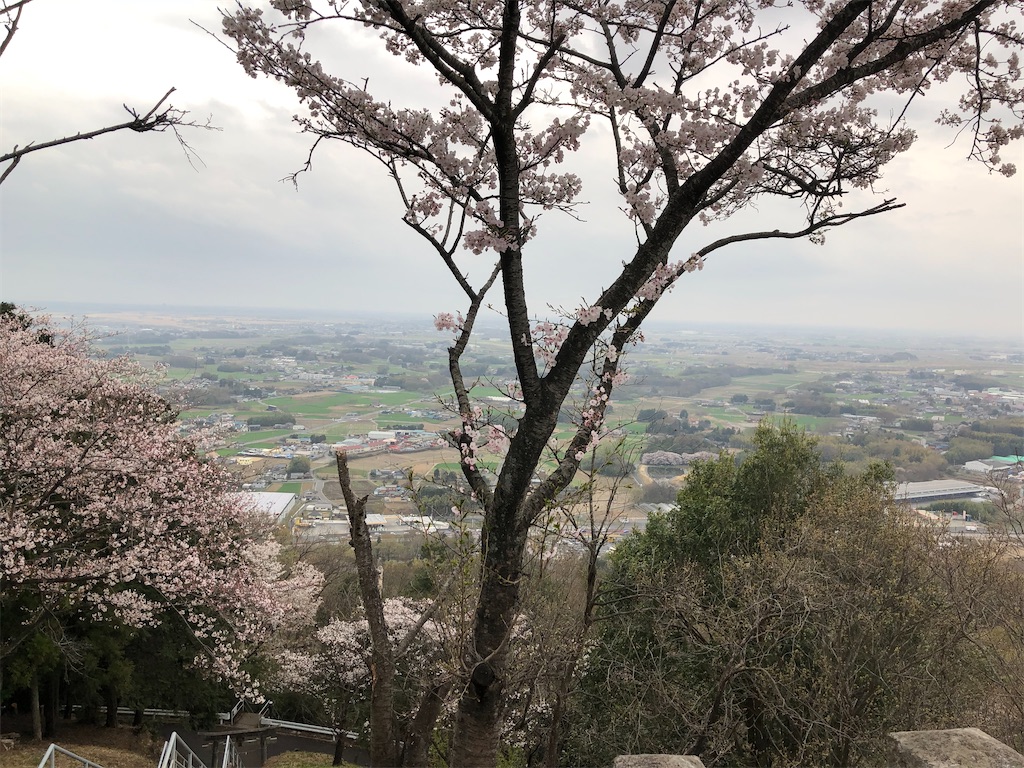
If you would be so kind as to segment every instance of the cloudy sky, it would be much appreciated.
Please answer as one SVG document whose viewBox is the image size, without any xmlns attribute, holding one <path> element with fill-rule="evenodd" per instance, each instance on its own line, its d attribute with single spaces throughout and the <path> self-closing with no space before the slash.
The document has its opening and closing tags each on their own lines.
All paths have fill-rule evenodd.
<svg viewBox="0 0 1024 768">
<path fill-rule="evenodd" d="M 172 103 L 220 130 L 190 130 L 184 135 L 202 161 L 189 161 L 172 135 L 120 133 L 27 156 L 0 189 L 0 298 L 43 308 L 66 302 L 289 308 L 348 312 L 391 310 L 431 313 L 461 308 L 458 293 L 421 243 L 400 222 L 401 209 L 380 168 L 340 143 L 319 152 L 297 188 L 279 180 L 301 167 L 310 143 L 290 122 L 299 108 L 289 92 L 276 83 L 247 79 L 230 52 L 200 28 L 219 29 L 217 3 L 198 0 L 36 0 L 25 8 L 21 29 L 0 62 L 0 142 L 3 150 L 125 120 L 122 103 L 145 112 L 173 85 Z M 1024 173 L 1008 180 L 964 159 L 969 146 L 932 122 L 948 92 L 933 94 L 916 104 L 917 146 L 889 166 L 884 186 L 908 207 L 831 232 L 824 247 L 801 243 L 763 243 L 717 252 L 702 273 L 687 276 L 659 308 L 655 319 L 685 323 L 731 322 L 822 327 L 861 327 L 1024 339 Z M 606 284 L 630 250 L 633 230 L 616 209 L 600 132 L 577 160 L 591 204 L 581 210 L 582 223 L 547 213 L 528 258 L 530 300 L 540 314 L 547 304 L 575 307 Z M 350 79 L 387 78 L 398 62 L 377 51 L 373 38 L 337 42 L 331 56 Z M 786 227 L 785 211 L 765 204 L 738 223 L 745 229 Z M 699 229 L 684 236 L 677 249 L 684 256 L 737 224 L 711 231 Z M 421 93 L 425 72 L 394 81 L 397 97 Z M 1018 147 L 1004 157 L 1024 169 L 1024 152 Z M 470 273 L 482 277 L 488 264 L 479 256 Z"/>
</svg>

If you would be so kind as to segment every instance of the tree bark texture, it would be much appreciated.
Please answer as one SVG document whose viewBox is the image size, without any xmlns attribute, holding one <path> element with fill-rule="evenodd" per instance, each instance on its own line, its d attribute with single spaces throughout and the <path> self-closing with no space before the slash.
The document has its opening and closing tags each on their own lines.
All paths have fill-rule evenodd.
<svg viewBox="0 0 1024 768">
<path fill-rule="evenodd" d="M 346 503 L 350 525 L 350 543 L 354 550 L 362 603 L 366 614 L 371 641 L 370 759 L 373 766 L 393 766 L 399 764 L 394 722 L 394 692 L 395 662 L 384 616 L 383 606 L 372 549 L 372 541 L 366 521 L 365 508 L 367 497 L 356 498 L 352 488 L 345 453 L 339 450 L 336 459 L 339 480 Z"/>
<path fill-rule="evenodd" d="M 429 750 L 434 727 L 444 705 L 445 699 L 451 688 L 450 680 L 430 687 L 426 692 L 406 734 L 402 764 L 406 768 L 426 768 L 429 764 Z"/>
<path fill-rule="evenodd" d="M 58 731 L 58 722 L 60 679 L 59 671 L 52 671 L 46 675 L 43 699 L 43 738 L 56 738 Z"/>
<path fill-rule="evenodd" d="M 43 731 L 41 715 L 40 686 L 40 681 L 38 673 L 33 678 L 31 686 L 31 701 L 32 717 L 33 739 L 37 741 L 41 740 L 43 736 Z"/>
<path fill-rule="evenodd" d="M 118 698 L 116 686 L 112 683 L 108 683 L 103 689 L 106 709 L 105 722 L 105 727 L 110 728 L 116 728 L 118 724 Z"/>
</svg>

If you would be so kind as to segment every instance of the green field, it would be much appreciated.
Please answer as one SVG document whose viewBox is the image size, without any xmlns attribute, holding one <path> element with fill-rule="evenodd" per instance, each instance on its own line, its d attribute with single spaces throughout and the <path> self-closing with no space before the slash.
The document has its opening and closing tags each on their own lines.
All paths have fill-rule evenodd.
<svg viewBox="0 0 1024 768">
<path fill-rule="evenodd" d="M 615 420 L 610 420 L 609 426 L 615 425 L 614 427 L 628 433 L 636 435 L 646 434 L 647 423 L 633 420 L 622 423 L 615 424 Z"/>
<path fill-rule="evenodd" d="M 189 354 L 204 355 L 198 350 L 212 350 L 235 349 L 243 347 L 251 349 L 262 345 L 274 343 L 275 339 L 270 336 L 257 336 L 226 338 L 206 338 L 189 336 L 171 339 L 168 344 L 175 354 Z"/>
<path fill-rule="evenodd" d="M 339 442 L 344 439 L 353 434 L 365 434 L 372 425 L 371 423 L 364 421 L 357 422 L 331 422 L 323 426 L 316 429 L 316 432 L 327 435 L 328 442 Z"/>
<path fill-rule="evenodd" d="M 798 414 L 787 414 L 785 415 L 775 415 L 774 419 L 778 422 L 785 420 L 795 423 L 799 427 L 811 432 L 819 433 L 828 432 L 836 428 L 838 424 L 842 421 L 841 419 Z"/>
<path fill-rule="evenodd" d="M 413 416 L 405 414 L 394 414 L 379 415 L 375 417 L 376 424 L 384 424 L 393 423 L 397 424 L 410 423 L 424 423 L 426 425 L 430 423 L 438 423 L 439 419 L 434 419 L 424 416 Z"/>
<path fill-rule="evenodd" d="M 457 462 L 442 462 L 435 464 L 434 468 L 444 472 L 449 471 L 451 472 L 462 473 L 461 463 Z M 498 461 L 488 461 L 478 461 L 477 465 L 488 470 L 493 471 L 497 469 L 498 465 Z"/>
<path fill-rule="evenodd" d="M 206 407 L 202 408 L 196 408 L 183 411 L 178 415 L 178 420 L 181 421 L 197 418 L 205 418 L 212 413 L 221 412 L 219 409 L 210 407 Z"/>
<path fill-rule="evenodd" d="M 261 381 L 269 374 L 263 373 L 254 373 L 242 371 L 236 372 L 223 372 L 217 370 L 217 365 L 206 365 L 204 370 L 217 376 L 222 379 L 254 381 Z"/>
<path fill-rule="evenodd" d="M 286 429 L 271 429 L 251 432 L 244 432 L 236 433 L 233 442 L 237 445 L 247 446 L 268 447 L 258 445 L 267 442 L 273 443 L 278 438 L 291 434 L 293 431 Z"/>
<path fill-rule="evenodd" d="M 715 421 L 724 422 L 733 425 L 740 424 L 744 424 L 754 417 L 750 417 L 744 412 L 734 408 L 718 407 L 698 408 L 692 415 L 705 416 Z"/>
<path fill-rule="evenodd" d="M 201 367 L 199 368 L 165 368 L 163 371 L 164 378 L 177 381 L 195 378 L 205 369 Z"/>
<path fill-rule="evenodd" d="M 276 491 L 283 493 L 292 493 L 298 495 L 302 493 L 302 482 L 286 482 L 280 484 Z"/>
<path fill-rule="evenodd" d="M 286 412 L 297 415 L 317 415 L 325 417 L 336 416 L 338 410 L 359 406 L 372 406 L 379 404 L 390 406 L 403 405 L 422 400 L 424 396 L 419 393 L 404 392 L 364 393 L 336 393 L 305 397 L 291 397 L 285 396 L 268 398 L 263 401 L 266 405 L 273 405 Z"/>
<path fill-rule="evenodd" d="M 799 371 L 794 373 L 773 374 L 758 376 L 735 377 L 728 385 L 706 389 L 698 395 L 696 399 L 727 399 L 733 394 L 744 394 L 755 397 L 782 396 L 777 390 L 788 390 L 818 381 L 821 377 L 821 373 L 817 371 Z"/>
<path fill-rule="evenodd" d="M 473 387 L 470 393 L 471 398 L 498 397 L 507 397 L 508 393 L 492 386 L 483 385 L 479 385 Z"/>
</svg>

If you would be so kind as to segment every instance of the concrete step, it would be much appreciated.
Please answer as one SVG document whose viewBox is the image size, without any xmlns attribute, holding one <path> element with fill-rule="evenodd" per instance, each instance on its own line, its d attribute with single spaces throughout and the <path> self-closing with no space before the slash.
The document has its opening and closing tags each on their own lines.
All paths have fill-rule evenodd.
<svg viewBox="0 0 1024 768">
<path fill-rule="evenodd" d="M 259 713 L 245 712 L 239 712 L 234 719 L 233 725 L 245 728 L 259 728 L 261 721 L 261 716 Z"/>
</svg>

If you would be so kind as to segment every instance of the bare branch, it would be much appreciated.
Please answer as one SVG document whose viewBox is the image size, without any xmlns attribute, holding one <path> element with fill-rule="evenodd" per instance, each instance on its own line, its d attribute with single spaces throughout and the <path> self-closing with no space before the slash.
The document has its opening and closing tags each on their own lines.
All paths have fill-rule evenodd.
<svg viewBox="0 0 1024 768">
<path fill-rule="evenodd" d="M 80 141 L 89 140 L 99 136 L 128 129 L 139 133 L 173 131 L 188 156 L 193 157 L 195 153 L 177 131 L 181 128 L 199 128 L 209 130 L 220 130 L 208 122 L 204 123 L 186 120 L 187 112 L 170 106 L 160 111 L 161 106 L 176 89 L 170 88 L 158 102 L 143 115 L 125 105 L 124 109 L 133 116 L 131 120 L 91 131 L 48 141 L 37 144 L 31 143 L 21 148 L 17 146 L 10 152 L 0 156 L 0 163 L 7 162 L 12 163 L 0 178 L 0 183 L 8 177 L 14 166 L 25 156 L 34 152 Z"/>
<path fill-rule="evenodd" d="M 0 44 L 0 57 L 5 52 L 17 31 L 23 9 L 23 7 L 32 0 L 19 0 L 21 1 L 6 5 L 0 10 L 0 14 L 6 14 L 9 20 L 5 25 L 6 31 L 3 41 Z M 11 13 L 14 14 L 12 19 Z"/>
<path fill-rule="evenodd" d="M 840 226 L 854 220 L 883 213 L 905 207 L 903 203 L 897 204 L 893 198 L 865 210 L 853 213 L 833 214 L 819 220 L 810 222 L 804 229 L 793 231 L 785 231 L 777 230 L 739 234 L 720 239 L 700 249 L 697 253 L 704 256 L 723 247 L 740 242 L 768 239 L 799 239 L 831 227 Z"/>
</svg>

